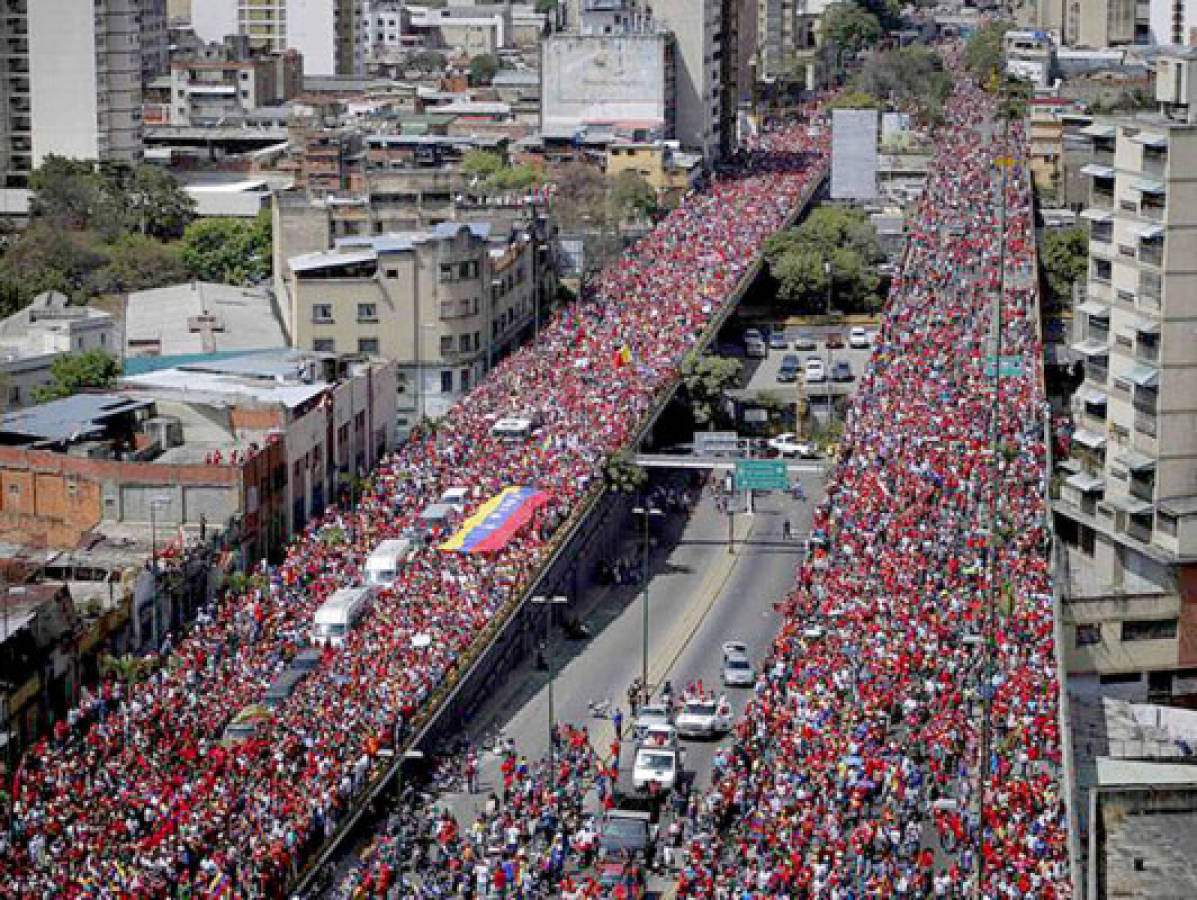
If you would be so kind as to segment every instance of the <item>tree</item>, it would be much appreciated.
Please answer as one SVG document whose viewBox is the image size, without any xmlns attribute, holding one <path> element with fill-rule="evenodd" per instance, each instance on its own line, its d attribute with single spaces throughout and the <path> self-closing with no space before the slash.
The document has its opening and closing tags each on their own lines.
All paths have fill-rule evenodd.
<svg viewBox="0 0 1197 900">
<path fill-rule="evenodd" d="M 463 154 L 460 165 L 461 170 L 464 174 L 484 180 L 490 177 L 500 170 L 505 167 L 505 161 L 499 154 L 477 149 L 470 149 Z"/>
<path fill-rule="evenodd" d="M 181 236 L 186 225 L 195 215 L 195 203 L 171 173 L 157 166 L 143 164 L 135 165 L 106 163 L 101 165 L 105 206 L 121 223 L 122 231 L 147 235 L 162 239 L 175 239 Z"/>
<path fill-rule="evenodd" d="M 873 311 L 879 299 L 877 293 L 881 280 L 876 267 L 884 258 L 875 230 L 864 211 L 839 207 L 818 207 L 798 227 L 779 232 L 766 242 L 765 255 L 777 287 L 777 298 L 807 313 L 823 313 L 828 305 L 827 288 L 830 277 L 833 307 L 842 311 Z"/>
<path fill-rule="evenodd" d="M 628 169 L 617 174 L 610 188 L 609 201 L 613 215 L 618 221 L 635 217 L 651 218 L 657 209 L 656 191 L 638 172 Z"/>
<path fill-rule="evenodd" d="M 76 230 L 87 228 L 99 202 L 100 190 L 93 163 L 50 154 L 30 174 L 30 215 L 31 219 L 49 221 L 61 228 Z"/>
<path fill-rule="evenodd" d="M 629 454 L 625 452 L 614 456 L 609 460 L 604 468 L 604 480 L 608 491 L 630 494 L 636 493 L 643 489 L 648 480 L 648 474 L 644 468 L 633 463 Z"/>
<path fill-rule="evenodd" d="M 913 46 L 877 54 L 865 62 L 853 84 L 854 90 L 903 106 L 917 106 L 926 122 L 934 122 L 942 115 L 942 107 L 952 88 L 951 76 L 945 71 L 942 57 L 925 47 Z"/>
<path fill-rule="evenodd" d="M 1049 229 L 1045 231 L 1041 260 L 1048 291 L 1049 304 L 1056 308 L 1067 306 L 1071 300 L 1073 285 L 1086 277 L 1088 265 L 1088 250 L 1089 236 L 1085 227 L 1074 227 L 1066 229 Z"/>
<path fill-rule="evenodd" d="M 420 72 L 431 73 L 440 72 L 444 70 L 447 64 L 447 60 L 444 54 L 430 50 L 421 50 L 410 57 L 407 64 Z"/>
<path fill-rule="evenodd" d="M 37 402 L 42 403 L 70 396 L 84 389 L 102 389 L 110 386 L 120 374 L 120 367 L 115 357 L 98 348 L 64 355 L 53 360 L 50 369 L 51 383 L 36 390 L 34 395 Z"/>
<path fill-rule="evenodd" d="M 712 427 L 719 421 L 726 418 L 724 411 L 727 390 L 739 386 L 743 367 L 738 359 L 707 355 L 691 354 L 682 361 L 680 371 L 696 423 Z"/>
<path fill-rule="evenodd" d="M 858 52 L 877 43 L 882 35 L 881 23 L 876 15 L 854 2 L 843 0 L 827 6 L 823 18 L 823 32 L 826 38 L 841 50 L 848 50 Z"/>
<path fill-rule="evenodd" d="M 471 59 L 469 65 L 469 76 L 470 84 L 474 86 L 489 85 L 500 66 L 498 58 L 492 54 L 480 54 Z"/>
<path fill-rule="evenodd" d="M 188 280 L 189 274 L 177 243 L 167 244 L 140 234 L 130 234 L 122 237 L 111 246 L 108 264 L 94 274 L 91 285 L 94 291 L 100 293 L 120 293 L 145 290 Z"/>
<path fill-rule="evenodd" d="M 263 211 L 252 224 L 239 219 L 220 218 L 201 219 L 187 225 L 182 238 L 181 257 L 192 277 L 202 280 L 242 285 L 254 283 L 267 277 L 271 270 L 271 223 L 269 211 Z"/>
<path fill-rule="evenodd" d="M 1007 24 L 1002 22 L 992 22 L 981 26 L 970 37 L 965 45 L 962 55 L 962 59 L 966 67 L 983 86 L 1001 70 L 1004 56 L 1003 43 L 1005 34 L 1008 29 Z"/>
</svg>

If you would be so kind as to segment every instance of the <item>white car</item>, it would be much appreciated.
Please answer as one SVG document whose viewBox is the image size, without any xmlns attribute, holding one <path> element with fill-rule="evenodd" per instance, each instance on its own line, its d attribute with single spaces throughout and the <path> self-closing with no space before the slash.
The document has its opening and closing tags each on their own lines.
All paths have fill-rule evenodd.
<svg viewBox="0 0 1197 900">
<path fill-rule="evenodd" d="M 805 382 L 809 384 L 814 383 L 820 383 L 826 381 L 827 377 L 826 369 L 822 360 L 813 358 L 807 360 L 805 364 Z"/>
<path fill-rule="evenodd" d="M 653 728 L 664 726 L 670 726 L 672 717 L 668 708 L 662 704 L 647 704 L 640 707 L 633 728 L 633 735 L 638 741 L 644 733 Z"/>
<path fill-rule="evenodd" d="M 799 440 L 795 433 L 782 433 L 768 441 L 768 447 L 777 452 L 780 457 L 816 458 L 820 455 L 817 445 L 812 442 Z"/>
<path fill-rule="evenodd" d="M 724 685 L 731 687 L 750 687 L 754 685 L 756 680 L 755 673 L 749 660 L 747 646 L 741 642 L 725 642 L 723 646 L 723 655 L 722 678 Z"/>
<path fill-rule="evenodd" d="M 654 782 L 661 790 L 670 791 L 676 786 L 681 768 L 680 751 L 675 747 L 654 747 L 642 746 L 636 753 L 633 766 L 632 781 L 634 789 L 638 791 L 647 790 Z"/>
<path fill-rule="evenodd" d="M 856 349 L 868 349 L 871 345 L 871 336 L 865 328 L 858 326 L 850 328 L 849 338 L 848 342 L 850 347 Z"/>
<path fill-rule="evenodd" d="M 674 724 L 679 735 L 685 738 L 711 738 L 725 733 L 731 728 L 732 720 L 730 709 L 721 709 L 717 701 L 712 699 L 690 701 L 683 704 L 682 711 L 677 717 Z"/>
</svg>

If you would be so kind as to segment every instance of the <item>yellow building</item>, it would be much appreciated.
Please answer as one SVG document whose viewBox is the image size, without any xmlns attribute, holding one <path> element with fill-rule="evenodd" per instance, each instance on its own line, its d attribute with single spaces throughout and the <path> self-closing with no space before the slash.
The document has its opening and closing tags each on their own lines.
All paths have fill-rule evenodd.
<svg viewBox="0 0 1197 900">
<path fill-rule="evenodd" d="M 702 171 L 702 158 L 700 154 L 683 152 L 670 143 L 640 143 L 612 144 L 606 152 L 605 171 L 611 179 L 626 171 L 633 171 L 642 176 L 648 184 L 660 194 L 686 191 L 695 184 Z"/>
</svg>

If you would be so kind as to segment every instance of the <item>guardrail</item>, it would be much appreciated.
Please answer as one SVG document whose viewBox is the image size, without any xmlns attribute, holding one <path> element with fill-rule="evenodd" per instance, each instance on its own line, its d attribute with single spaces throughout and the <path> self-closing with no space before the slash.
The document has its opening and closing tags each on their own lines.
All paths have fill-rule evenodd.
<svg viewBox="0 0 1197 900">
<path fill-rule="evenodd" d="M 462 656 L 464 660 L 427 699 L 424 711 L 413 720 L 412 735 L 403 746 L 395 746 L 393 760 L 354 801 L 335 831 L 308 865 L 299 871 L 288 890 L 288 896 L 307 893 L 373 804 L 399 777 L 407 753 L 419 747 L 436 732 L 443 716 L 454 709 L 477 675 L 493 666 L 492 652 L 523 619 L 530 600 L 550 578 L 562 561 L 570 557 L 567 552 L 606 495 L 605 485 L 600 481 L 588 494 L 576 511 L 554 537 L 548 557 L 522 588 L 517 588 L 511 601 L 494 617 L 492 624 L 479 634 Z M 749 286 L 756 280 L 764 263 L 763 251 L 744 272 L 710 322 L 692 352 L 704 352 L 739 304 Z M 638 447 L 676 394 L 681 378 L 675 378 L 648 411 L 626 446 Z M 808 187 L 778 230 L 788 228 L 801 217 L 822 190 L 827 178 L 826 164 L 820 166 Z"/>
</svg>

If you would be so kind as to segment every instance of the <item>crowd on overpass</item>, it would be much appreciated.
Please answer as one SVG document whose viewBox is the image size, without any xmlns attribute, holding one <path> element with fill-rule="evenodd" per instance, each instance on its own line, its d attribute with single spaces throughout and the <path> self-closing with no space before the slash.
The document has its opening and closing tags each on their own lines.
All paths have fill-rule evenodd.
<svg viewBox="0 0 1197 900">
<path fill-rule="evenodd" d="M 1019 124 L 1005 134 L 991 119 L 996 103 L 962 80 L 949 103 L 919 213 L 912 221 L 903 269 L 895 281 L 871 365 L 851 409 L 826 499 L 816 510 L 813 527 L 823 546 L 801 565 L 777 636 L 731 750 L 722 755 L 703 809 L 706 839 L 690 843 L 678 893 L 685 898 L 972 897 L 1010 898 L 1051 898 L 1069 895 L 1051 599 L 1047 557 L 1044 419 L 1046 413 L 1037 339 L 1031 199 Z M 996 398 L 992 366 L 995 298 L 1001 295 L 1000 355 L 1018 357 L 1022 370 L 1002 373 Z M 1007 218 L 1003 256 L 1001 194 L 1005 183 Z"/>
<path fill-rule="evenodd" d="M 678 367 L 769 236 L 779 227 L 825 164 L 824 137 L 799 127 L 770 137 L 769 152 L 747 155 L 732 174 L 718 176 L 705 193 L 690 195 L 576 303 L 559 314 L 532 345 L 511 356 L 433 428 L 424 429 L 373 473 L 370 486 L 352 509 L 331 508 L 292 542 L 281 565 L 262 565 L 244 593 L 227 592 L 206 607 L 142 682 L 110 680 L 84 692 L 70 715 L 26 754 L 13 778 L 14 802 L 0 823 L 0 883 L 6 896 L 152 896 L 193 893 L 247 897 L 279 895 L 387 765 L 386 750 L 411 735 L 438 692 L 469 660 L 468 652 L 509 611 L 554 549 L 554 538 L 601 482 L 604 458 L 624 445 L 678 374 Z M 338 649 L 327 648 L 316 671 L 244 741 L 226 746 L 222 732 L 236 712 L 261 700 L 268 685 L 307 642 L 314 611 L 334 589 L 361 581 L 365 558 L 380 540 L 401 535 L 448 487 L 466 487 L 471 507 L 515 484 L 535 486 L 550 496 L 531 521 L 498 551 L 484 554 L 439 551 L 436 532 Z M 491 435 L 493 422 L 509 415 L 533 417 L 540 428 L 529 442 L 513 443 Z"/>
</svg>

